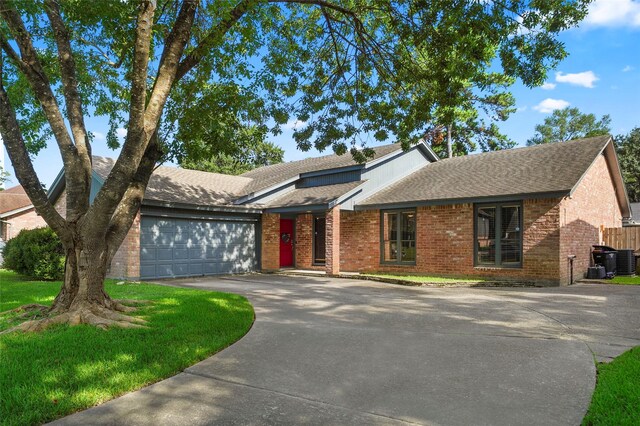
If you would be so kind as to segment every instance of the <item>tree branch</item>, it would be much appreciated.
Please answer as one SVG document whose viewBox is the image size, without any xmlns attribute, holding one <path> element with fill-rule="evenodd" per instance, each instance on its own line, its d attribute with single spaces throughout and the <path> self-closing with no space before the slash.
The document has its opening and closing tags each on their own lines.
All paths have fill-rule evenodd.
<svg viewBox="0 0 640 426">
<path fill-rule="evenodd" d="M 70 238 L 66 222 L 56 210 L 50 201 L 40 182 L 29 157 L 17 119 L 15 111 L 12 106 L 0 79 L 0 133 L 12 163 L 17 177 L 34 206 L 37 213 L 41 215 L 50 227 L 64 240 Z M 0 54 L 0 77 L 2 74 L 2 58 Z"/>
<path fill-rule="evenodd" d="M 109 256 L 111 260 L 122 243 L 133 223 L 140 208 L 148 182 L 157 162 L 163 153 L 159 148 L 157 131 L 153 136 L 151 141 L 135 174 L 120 203 L 116 209 L 110 221 L 106 235 L 106 240 Z"/>
<path fill-rule="evenodd" d="M 57 46 L 67 113 L 68 118 L 77 151 L 73 168 L 66 171 L 78 176 L 69 180 L 70 184 L 78 184 L 79 188 L 68 187 L 71 191 L 75 192 L 76 196 L 67 200 L 69 209 L 74 212 L 74 216 L 78 216 L 86 212 L 89 207 L 89 196 L 92 164 L 91 159 L 91 148 L 88 138 L 80 95 L 78 91 L 78 84 L 76 72 L 76 66 L 71 48 L 70 36 L 60 14 L 59 6 L 55 0 L 45 0 L 44 5 L 52 27 Z M 81 175 L 82 179 L 78 179 Z"/>
<path fill-rule="evenodd" d="M 174 82 L 179 61 L 190 35 L 197 7 L 197 0 L 185 0 L 177 17 L 172 31 L 167 38 L 154 84 L 147 107 L 144 109 L 144 93 L 139 93 L 140 88 L 146 87 L 148 56 L 155 3 L 147 2 L 141 9 L 138 21 L 138 34 L 136 42 L 136 53 L 134 59 L 134 68 L 139 67 L 140 71 L 134 71 L 134 82 L 132 82 L 132 104 L 128 132 L 119 157 L 90 209 L 88 220 L 107 225 L 118 207 L 129 186 L 146 154 L 147 147 L 152 137 L 156 132 L 161 114 Z M 143 59 L 142 52 L 147 52 Z"/>
<path fill-rule="evenodd" d="M 26 76 L 47 117 L 61 152 L 65 166 L 70 163 L 75 152 L 74 147 L 50 84 L 38 57 L 29 35 L 19 14 L 7 0 L 0 0 L 0 14 L 4 19 L 21 52 L 21 57 L 11 48 L 8 42 L 4 37 L 0 37 L 0 41 L 3 49 L 12 60 L 16 61 L 16 65 Z"/>
<path fill-rule="evenodd" d="M 225 19 L 209 31 L 209 32 L 191 52 L 180 62 L 176 76 L 176 81 L 178 81 L 194 67 L 198 64 L 214 45 L 218 41 L 232 28 L 235 23 L 239 21 L 242 16 L 250 9 L 252 5 L 256 3 L 255 0 L 243 0 L 231 10 L 228 18 Z"/>
</svg>

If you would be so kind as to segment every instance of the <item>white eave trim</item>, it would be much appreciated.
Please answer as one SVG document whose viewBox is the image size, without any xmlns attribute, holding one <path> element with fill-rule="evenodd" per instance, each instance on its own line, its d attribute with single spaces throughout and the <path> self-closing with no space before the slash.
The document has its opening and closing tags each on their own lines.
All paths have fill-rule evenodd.
<svg viewBox="0 0 640 426">
<path fill-rule="evenodd" d="M 4 218 L 16 215 L 17 214 L 27 211 L 34 208 L 34 206 L 33 205 L 30 205 L 23 207 L 6 212 L 0 214 L 0 218 Z"/>
</svg>

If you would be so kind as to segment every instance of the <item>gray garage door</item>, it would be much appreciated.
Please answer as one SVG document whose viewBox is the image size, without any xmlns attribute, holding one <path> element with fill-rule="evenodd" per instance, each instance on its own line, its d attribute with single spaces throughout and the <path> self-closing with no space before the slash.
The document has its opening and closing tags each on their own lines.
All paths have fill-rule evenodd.
<svg viewBox="0 0 640 426">
<path fill-rule="evenodd" d="M 255 223 L 217 220 L 197 220 L 173 218 L 151 217 L 143 216 L 141 223 L 141 245 L 140 262 L 141 278 L 160 278 L 249 272 L 256 269 L 256 236 Z"/>
</svg>

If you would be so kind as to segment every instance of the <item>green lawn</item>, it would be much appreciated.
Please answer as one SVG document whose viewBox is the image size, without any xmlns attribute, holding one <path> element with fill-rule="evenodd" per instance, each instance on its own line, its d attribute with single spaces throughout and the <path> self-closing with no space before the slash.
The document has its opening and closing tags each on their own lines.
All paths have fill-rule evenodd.
<svg viewBox="0 0 640 426">
<path fill-rule="evenodd" d="M 640 346 L 632 349 L 619 356 L 610 363 L 598 363 L 598 372 L 597 383 L 587 415 L 583 421 L 583 425 L 617 425 L 640 425 Z"/>
<path fill-rule="evenodd" d="M 640 285 L 640 276 L 615 276 L 610 282 L 613 284 L 634 285 Z"/>
<path fill-rule="evenodd" d="M 405 275 L 383 274 L 361 274 L 364 276 L 368 277 L 407 281 L 421 283 L 451 284 L 460 283 L 474 283 L 485 282 L 486 280 L 479 278 L 455 278 L 435 276 L 415 275 Z"/>
<path fill-rule="evenodd" d="M 117 285 L 115 281 L 107 281 L 106 290 L 114 298 L 152 300 L 152 304 L 135 313 L 148 321 L 148 329 L 124 329 L 114 328 L 104 331 L 91 326 L 55 326 L 41 333 L 12 333 L 0 336 L 0 424 L 8 425 L 40 424 L 95 405 L 168 377 L 232 344 L 244 335 L 251 327 L 254 317 L 253 308 L 245 298 L 237 295 L 145 284 L 128 284 Z M 0 313 L 28 303 L 50 304 L 60 288 L 60 282 L 36 282 L 23 279 L 11 272 L 0 270 Z M 0 330 L 15 324 L 5 315 L 0 321 Z"/>
</svg>

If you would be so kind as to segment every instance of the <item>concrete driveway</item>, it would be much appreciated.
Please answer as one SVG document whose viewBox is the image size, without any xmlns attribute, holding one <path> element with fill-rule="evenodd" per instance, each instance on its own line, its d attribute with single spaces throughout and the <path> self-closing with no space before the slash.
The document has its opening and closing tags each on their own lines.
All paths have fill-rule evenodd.
<svg viewBox="0 0 640 426">
<path fill-rule="evenodd" d="M 479 289 L 457 288 L 451 289 L 406 287 L 356 280 L 255 275 L 247 276 L 174 281 L 172 285 L 233 292 L 248 296 L 256 310 L 256 323 L 247 335 L 229 348 L 171 378 L 89 410 L 61 419 L 57 424 L 188 425 L 215 424 L 404 424 L 408 423 L 448 425 L 579 424 L 588 407 L 595 382 L 594 356 L 600 359 L 616 356 L 632 346 L 640 345 L 640 287 L 596 285 L 577 285 L 569 288 Z"/>
</svg>

